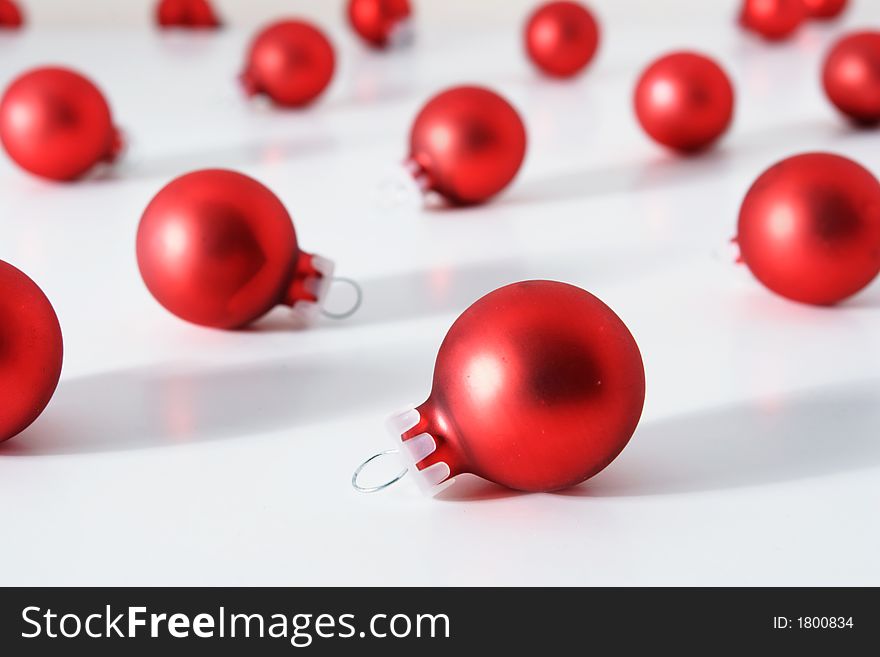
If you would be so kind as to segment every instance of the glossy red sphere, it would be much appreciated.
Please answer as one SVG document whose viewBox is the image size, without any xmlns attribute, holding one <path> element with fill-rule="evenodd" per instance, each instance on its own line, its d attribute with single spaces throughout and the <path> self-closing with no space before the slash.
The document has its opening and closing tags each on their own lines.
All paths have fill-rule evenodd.
<svg viewBox="0 0 880 657">
<path fill-rule="evenodd" d="M 24 23 L 24 17 L 20 8 L 14 0 L 0 0 L 0 30 L 5 29 L 16 29 L 22 27 Z"/>
<path fill-rule="evenodd" d="M 460 86 L 445 91 L 432 98 L 419 112 L 411 128 L 409 163 L 416 177 L 425 189 L 436 192 L 454 204 L 470 204 L 483 202 L 499 192 L 511 182 L 521 167 L 526 152 L 526 131 L 519 114 L 504 98 L 489 89 L 471 86 Z"/>
<path fill-rule="evenodd" d="M 158 25 L 165 28 L 206 29 L 221 27 L 221 23 L 209 0 L 160 0 L 156 7 L 156 20 Z"/>
<path fill-rule="evenodd" d="M 880 32 L 866 31 L 846 35 L 834 44 L 825 60 L 822 79 L 824 89 L 831 102 L 843 113 L 855 121 L 862 123 L 874 123 L 880 120 Z"/>
<path fill-rule="evenodd" d="M 578 2 L 556 1 L 541 5 L 531 16 L 526 24 L 525 39 L 527 53 L 536 66 L 546 74 L 558 77 L 570 77 L 582 71 L 593 58 L 599 45 L 599 27 L 591 12 Z"/>
<path fill-rule="evenodd" d="M 402 436 L 405 441 L 424 432 L 433 437 L 437 449 L 417 464 L 420 471 L 440 462 L 448 465 L 450 477 L 469 472 L 510 488 L 527 491 L 549 491 L 576 485 L 604 469 L 624 448 L 638 425 L 645 397 L 645 375 L 640 352 L 630 332 L 617 315 L 599 299 L 576 286 L 550 281 L 526 281 L 502 287 L 475 302 L 454 322 L 440 348 L 436 362 L 432 392 L 428 400 L 418 407 L 419 422 Z"/>
<path fill-rule="evenodd" d="M 411 8 L 409 0 L 349 0 L 348 7 L 348 19 L 355 32 L 369 45 L 376 48 L 385 48 L 392 42 L 395 36 L 405 25 L 411 15 Z"/>
<path fill-rule="evenodd" d="M 848 0 L 803 0 L 804 5 L 808 16 L 814 19 L 829 19 L 836 18 L 847 8 Z"/>
<path fill-rule="evenodd" d="M 121 149 L 121 140 L 118 130 L 113 126 L 110 108 L 100 90 L 88 79 L 76 72 L 62 68 L 38 68 L 21 75 L 7 89 L 0 102 L 0 140 L 11 158 L 24 169 L 36 175 L 55 180 L 66 181 L 78 178 L 101 162 L 113 162 Z"/>
<path fill-rule="evenodd" d="M 305 280 L 321 276 L 313 267 L 312 256 L 300 251 L 291 218 L 281 201 L 264 185 L 242 174 L 224 170 L 201 170 L 181 176 L 164 187 L 152 200 L 142 216 L 137 235 L 137 258 L 143 280 L 154 297 L 170 312 L 187 321 L 206 326 L 230 329 L 242 327 L 260 317 L 279 304 L 293 305 L 299 301 L 316 301 Z"/>
<path fill-rule="evenodd" d="M 248 95 L 265 94 L 278 105 L 296 107 L 308 104 L 323 92 L 332 79 L 335 65 L 335 57 L 332 45 L 321 31 L 309 23 L 295 20 L 285 20 L 271 25 L 259 33 L 251 44 L 245 69 L 240 78 Z"/>
<path fill-rule="evenodd" d="M 800 26 L 808 14 L 803 0 L 744 0 L 740 17 L 740 23 L 746 28 L 771 41 L 788 39 Z"/>
<path fill-rule="evenodd" d="M 39 287 L 22 272 L 0 260 L 0 401 L 0 443 L 22 432 L 41 414 L 53 396 L 61 374 L 63 354 L 63 345 L 60 325 L 51 304 Z"/>
<path fill-rule="evenodd" d="M 770 168 L 757 179 L 745 197 L 740 210 L 737 242 L 741 251 L 741 259 L 764 285 L 773 291 L 792 300 L 819 305 L 833 304 L 854 294 L 870 283 L 880 271 L 880 184 L 871 173 L 855 162 L 837 155 L 822 153 L 810 153 L 787 158 Z"/>
<path fill-rule="evenodd" d="M 701 150 L 714 142 L 729 128 L 734 112 L 734 91 L 727 75 L 719 65 L 706 56 L 688 52 L 677 52 L 658 59 L 643 72 L 637 84 L 634 97 L 636 115 L 643 128 L 654 140 L 667 147 L 684 152 Z"/>
</svg>

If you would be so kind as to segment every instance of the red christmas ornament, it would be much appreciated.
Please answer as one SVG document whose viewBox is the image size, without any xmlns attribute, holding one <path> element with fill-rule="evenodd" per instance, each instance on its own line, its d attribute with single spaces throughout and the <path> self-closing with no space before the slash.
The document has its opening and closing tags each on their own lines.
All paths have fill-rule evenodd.
<svg viewBox="0 0 880 657">
<path fill-rule="evenodd" d="M 266 94 L 278 105 L 294 107 L 306 105 L 320 95 L 331 81 L 335 65 L 335 58 L 332 45 L 322 32 L 312 25 L 303 21 L 290 20 L 274 23 L 260 32 L 251 44 L 245 70 L 240 77 L 247 95 Z"/>
<path fill-rule="evenodd" d="M 685 152 L 697 151 L 710 145 L 726 131 L 732 121 L 734 106 L 734 91 L 727 75 L 719 65 L 706 56 L 688 52 L 677 52 L 658 59 L 643 72 L 637 84 L 634 97 L 635 111 L 644 130 L 656 141 L 670 148 Z"/>
<path fill-rule="evenodd" d="M 758 34 L 764 38 L 773 41 L 786 39 L 792 35 L 806 18 L 806 8 L 803 0 L 744 0 L 740 17 L 740 22 L 742 26 Z"/>
<path fill-rule="evenodd" d="M 410 134 L 410 152 L 407 162 L 408 168 L 424 190 L 437 192 L 454 204 L 470 204 L 483 202 L 506 187 L 516 175 L 524 159 L 526 147 L 526 131 L 519 114 L 504 98 L 488 89 L 471 86 L 453 87 L 437 95 L 428 102 L 417 115 Z"/>
<path fill-rule="evenodd" d="M 49 301 L 39 287 L 22 272 L 0 260 L 0 401 L 0 443 L 22 432 L 41 414 L 50 401 L 57 386 L 62 368 L 63 348 L 62 335 L 57 317 Z"/>
<path fill-rule="evenodd" d="M 525 281 L 500 288 L 478 300 L 455 321 L 439 350 L 429 400 L 389 421 L 399 447 L 411 463 L 410 471 L 426 491 L 437 492 L 459 474 L 471 473 L 510 488 L 526 491 L 551 491 L 576 485 L 603 470 L 624 448 L 638 424 L 645 398 L 645 375 L 640 352 L 629 330 L 613 311 L 593 295 L 572 285 L 549 281 Z"/>
<path fill-rule="evenodd" d="M 89 80 L 76 72 L 62 68 L 37 68 L 22 75 L 8 87 L 0 103 L 0 139 L 12 159 L 23 168 L 32 173 L 50 179 L 64 181 L 76 179 L 101 162 L 113 162 L 121 151 L 122 141 L 120 133 L 113 125 L 110 108 L 99 89 Z"/>
<path fill-rule="evenodd" d="M 221 27 L 221 22 L 208 0 L 160 0 L 156 8 L 156 20 L 159 26 L 165 28 L 209 29 Z"/>
<path fill-rule="evenodd" d="M 848 0 L 803 0 L 807 15 L 811 18 L 823 20 L 835 18 L 841 14 L 846 9 Z"/>
<path fill-rule="evenodd" d="M 856 122 L 869 124 L 880 121 L 880 32 L 866 31 L 846 35 L 834 45 L 825 60 L 823 71 L 823 86 L 828 97 L 837 108 Z"/>
<path fill-rule="evenodd" d="M 880 271 L 880 184 L 871 173 L 855 162 L 833 154 L 811 153 L 788 158 L 771 167 L 758 178 L 747 193 L 740 210 L 737 242 L 741 251 L 741 260 L 764 285 L 776 293 L 793 300 L 818 305 L 834 304 L 856 293 L 870 283 Z"/>
<path fill-rule="evenodd" d="M 17 4 L 12 0 L 0 0 L 0 30 L 5 29 L 16 29 L 22 27 L 24 20 L 23 14 Z"/>
<path fill-rule="evenodd" d="M 308 318 L 319 309 L 332 277 L 333 263 L 300 250 L 290 216 L 280 200 L 264 185 L 242 174 L 224 170 L 201 170 L 181 176 L 164 187 L 152 200 L 142 216 L 137 236 L 137 256 L 141 275 L 151 293 L 170 312 L 187 321 L 206 326 L 229 329 L 244 327 L 280 304 L 290 306 Z"/>
<path fill-rule="evenodd" d="M 410 0 L 349 0 L 348 7 L 348 16 L 350 24 L 357 34 L 369 45 L 376 48 L 385 48 L 396 40 L 397 36 L 407 29 L 411 14 Z"/>
<path fill-rule="evenodd" d="M 571 77 L 585 68 L 595 55 L 599 41 L 599 27 L 591 12 L 580 3 L 565 1 L 554 1 L 540 6 L 531 16 L 526 25 L 525 34 L 526 49 L 531 60 L 546 74 L 559 77 Z"/>
</svg>

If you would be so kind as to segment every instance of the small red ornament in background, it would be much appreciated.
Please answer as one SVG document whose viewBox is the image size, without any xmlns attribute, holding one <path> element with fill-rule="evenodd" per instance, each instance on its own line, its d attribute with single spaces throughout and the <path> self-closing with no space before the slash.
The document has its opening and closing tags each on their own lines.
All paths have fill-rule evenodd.
<svg viewBox="0 0 880 657">
<path fill-rule="evenodd" d="M 437 355 L 431 394 L 426 402 L 392 418 L 389 423 L 399 448 L 410 463 L 409 470 L 426 492 L 437 493 L 459 474 L 470 473 L 510 488 L 525 491 L 550 491 L 577 485 L 605 468 L 625 447 L 639 423 L 645 396 L 645 374 L 640 351 L 629 330 L 616 314 L 598 298 L 577 287 L 563 283 L 539 280 L 515 283 L 491 292 L 471 305 L 452 325 Z"/>
<path fill-rule="evenodd" d="M 0 30 L 5 29 L 17 29 L 22 27 L 24 23 L 24 17 L 20 8 L 14 0 L 0 0 Z"/>
<path fill-rule="evenodd" d="M 846 9 L 849 0 L 803 0 L 808 18 L 824 20 L 836 18 Z"/>
<path fill-rule="evenodd" d="M 414 121 L 410 135 L 410 152 L 406 165 L 424 190 L 438 193 L 451 203 L 463 205 L 483 202 L 499 192 L 513 180 L 521 166 L 525 155 L 527 138 L 524 124 L 516 110 L 501 96 L 486 88 L 471 86 L 459 86 L 442 92 L 431 99 L 421 110 Z"/>
<path fill-rule="evenodd" d="M 775 41 L 788 39 L 798 29 L 807 17 L 807 11 L 803 0 L 744 0 L 740 17 L 740 22 L 742 26 L 768 40 Z"/>
<path fill-rule="evenodd" d="M 309 23 L 296 20 L 287 20 L 272 24 L 260 32 L 253 41 L 250 47 L 244 72 L 239 76 L 248 95 L 265 94 L 279 105 L 291 107 L 304 106 L 312 101 L 323 92 L 332 79 L 335 66 L 335 55 L 331 43 L 321 31 Z"/>
<path fill-rule="evenodd" d="M 348 19 L 355 32 L 369 45 L 376 48 L 385 48 L 393 43 L 408 29 L 408 25 L 411 18 L 411 8 L 409 0 L 349 0 L 348 7 Z"/>
<path fill-rule="evenodd" d="M 689 52 L 676 52 L 658 59 L 643 72 L 637 84 L 634 97 L 636 115 L 644 130 L 657 142 L 678 151 L 691 152 L 703 149 L 717 140 L 729 127 L 734 113 L 734 90 L 726 73 L 715 61 L 703 55 Z"/>
<path fill-rule="evenodd" d="M 0 261 L 0 401 L 0 443 L 22 432 L 42 413 L 53 396 L 61 374 L 63 355 L 63 345 L 61 329 L 53 307 L 40 288 L 26 275 L 6 262 Z"/>
<path fill-rule="evenodd" d="M 331 261 L 300 251 L 291 217 L 279 199 L 261 183 L 240 173 L 224 170 L 201 170 L 178 177 L 160 190 L 147 207 L 141 219 L 137 236 L 137 258 L 143 280 L 154 297 L 170 312 L 192 323 L 218 328 L 233 329 L 245 326 L 279 305 L 289 305 L 308 320 L 319 309 L 331 280 L 333 267 Z"/>
<path fill-rule="evenodd" d="M 859 123 L 870 124 L 880 121 L 880 32 L 865 31 L 846 35 L 835 43 L 826 58 L 823 69 L 823 87 L 829 99 L 844 114 Z"/>
<path fill-rule="evenodd" d="M 87 78 L 74 71 L 63 68 L 38 68 L 21 75 L 7 89 L 0 103 L 0 139 L 12 159 L 20 166 L 31 173 L 54 180 L 69 181 L 80 177 L 101 162 L 113 162 L 122 150 L 122 137 L 112 122 L 111 110 L 100 90 Z"/>
<path fill-rule="evenodd" d="M 223 25 L 208 0 L 160 0 L 156 8 L 156 20 L 159 26 L 165 28 L 206 29 L 218 28 Z"/>
<path fill-rule="evenodd" d="M 774 165 L 758 178 L 747 193 L 740 210 L 737 241 L 741 252 L 741 260 L 768 289 L 792 300 L 818 305 L 830 305 L 849 297 L 868 285 L 880 272 L 880 184 L 872 174 L 854 161 L 837 155 L 822 153 L 810 153 L 790 157 Z"/>
<path fill-rule="evenodd" d="M 541 6 L 530 16 L 525 29 L 525 41 L 527 53 L 533 62 L 546 74 L 558 77 L 571 77 L 583 70 L 594 57 L 599 44 L 599 27 L 591 12 L 580 3 L 565 1 L 554 1 Z"/>
</svg>

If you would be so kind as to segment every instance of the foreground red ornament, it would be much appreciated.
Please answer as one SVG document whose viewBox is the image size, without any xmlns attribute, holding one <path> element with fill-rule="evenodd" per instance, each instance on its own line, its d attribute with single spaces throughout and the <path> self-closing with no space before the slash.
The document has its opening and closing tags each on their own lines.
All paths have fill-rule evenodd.
<svg viewBox="0 0 880 657">
<path fill-rule="evenodd" d="M 880 121 L 880 32 L 871 31 L 848 34 L 835 43 L 826 58 L 823 69 L 823 86 L 828 97 L 839 110 L 856 122 L 868 124 Z"/>
<path fill-rule="evenodd" d="M 776 293 L 793 300 L 818 305 L 834 304 L 854 294 L 869 284 L 880 272 L 880 184 L 872 174 L 854 161 L 837 155 L 822 153 L 809 153 L 788 158 L 771 167 L 758 178 L 747 193 L 740 210 L 737 241 L 741 252 L 741 259 L 764 285 Z"/>
<path fill-rule="evenodd" d="M 277 305 L 288 305 L 308 317 L 320 307 L 332 277 L 333 263 L 300 250 L 290 216 L 280 200 L 264 185 L 242 174 L 225 170 L 201 170 L 181 176 L 164 187 L 152 200 L 142 216 L 137 236 L 137 258 L 143 280 L 154 297 L 170 312 L 192 323 L 224 329 L 240 328 L 256 320 Z"/>
<path fill-rule="evenodd" d="M 400 38 L 408 28 L 411 15 L 411 8 L 409 0 L 349 0 L 348 7 L 348 16 L 350 24 L 357 34 L 369 45 L 376 48 L 385 48 Z"/>
<path fill-rule="evenodd" d="M 594 57 L 599 44 L 599 27 L 591 12 L 580 3 L 565 1 L 556 1 L 543 4 L 532 14 L 527 23 L 525 31 L 525 42 L 528 55 L 538 68 L 548 75 L 559 77 L 571 77 L 583 70 Z"/>
<path fill-rule="evenodd" d="M 21 10 L 14 0 L 0 0 L 0 30 L 5 29 L 17 29 L 23 26 L 24 22 L 24 17 Z"/>
<path fill-rule="evenodd" d="M 21 75 L 7 89 L 0 102 L 0 139 L 12 159 L 25 170 L 42 177 L 62 181 L 75 180 L 101 162 L 111 163 L 116 159 L 122 148 L 122 137 L 112 121 L 110 108 L 100 90 L 88 79 L 76 72 L 63 68 L 38 68 Z"/>
<path fill-rule="evenodd" d="M 806 18 L 807 11 L 803 0 L 744 0 L 740 16 L 740 22 L 743 27 L 771 41 L 785 40 L 794 34 Z"/>
<path fill-rule="evenodd" d="M 802 0 L 809 18 L 824 20 L 836 18 L 846 9 L 849 0 Z"/>
<path fill-rule="evenodd" d="M 451 327 L 437 355 L 432 391 L 427 402 L 394 417 L 390 423 L 398 446 L 411 463 L 410 472 L 425 490 L 435 494 L 460 474 L 471 473 L 510 488 L 526 491 L 550 491 L 577 485 L 605 468 L 624 448 L 638 425 L 645 397 L 645 375 L 640 352 L 630 332 L 617 315 L 599 299 L 578 287 L 553 281 L 526 281 L 505 286 L 481 298 L 466 310 Z"/>
<path fill-rule="evenodd" d="M 685 152 L 697 151 L 705 148 L 717 140 L 728 128 L 732 120 L 734 109 L 734 91 L 727 75 L 721 67 L 711 59 L 700 54 L 688 52 L 678 52 L 664 56 L 653 63 L 643 72 L 636 86 L 634 101 L 637 117 L 645 131 L 656 141 L 670 148 Z"/>
<path fill-rule="evenodd" d="M 204 29 L 209 29 L 221 27 L 222 23 L 208 0 L 160 0 L 156 8 L 156 20 L 159 26 L 166 28 Z"/>
<path fill-rule="evenodd" d="M 526 131 L 519 114 L 503 97 L 486 88 L 470 86 L 453 87 L 435 96 L 421 110 L 414 121 L 410 135 L 410 150 L 407 166 L 424 190 L 437 192 L 451 203 L 464 205 L 483 202 L 499 192 L 513 180 L 522 164 L 526 149 Z"/>
<path fill-rule="evenodd" d="M 53 396 L 61 374 L 63 354 L 63 344 L 60 326 L 51 304 L 42 291 L 29 277 L 8 263 L 0 260 L 0 350 L 0 443 L 22 432 L 41 414 Z"/>
<path fill-rule="evenodd" d="M 302 21 L 288 20 L 272 24 L 259 33 L 251 44 L 245 69 L 240 78 L 247 95 L 265 94 L 279 105 L 291 107 L 303 106 L 311 102 L 325 90 L 332 78 L 335 65 L 335 57 L 332 45 L 322 32 L 314 26 Z"/>
</svg>

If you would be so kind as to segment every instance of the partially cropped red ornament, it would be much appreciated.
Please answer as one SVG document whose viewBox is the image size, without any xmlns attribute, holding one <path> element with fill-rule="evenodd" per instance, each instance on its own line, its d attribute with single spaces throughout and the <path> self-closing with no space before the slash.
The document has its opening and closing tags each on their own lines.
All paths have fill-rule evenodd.
<svg viewBox="0 0 880 657">
<path fill-rule="evenodd" d="M 408 30 L 412 12 L 409 0 L 349 0 L 348 7 L 348 16 L 350 24 L 357 34 L 369 45 L 376 48 L 385 48 L 401 38 Z"/>
<path fill-rule="evenodd" d="M 606 304 L 586 291 L 565 283 L 537 280 L 511 284 L 486 295 L 467 309 L 452 325 L 438 352 L 431 394 L 426 402 L 391 419 L 390 424 L 399 448 L 410 462 L 410 472 L 426 491 L 436 493 L 457 476 L 468 472 L 510 488 L 525 491 L 550 491 L 574 486 L 600 472 L 623 450 L 638 425 L 645 397 L 645 375 L 640 351 L 628 328 Z"/>
<path fill-rule="evenodd" d="M 36 175 L 59 181 L 69 181 L 80 177 L 98 164 L 113 162 L 121 151 L 122 139 L 119 131 L 113 124 L 110 108 L 102 93 L 90 80 L 76 72 L 65 68 L 38 68 L 25 73 L 12 82 L 0 100 L 0 140 L 11 158 L 24 169 Z"/>
<path fill-rule="evenodd" d="M 580 3 L 567 1 L 554 1 L 541 5 L 531 16 L 526 24 L 525 35 L 526 50 L 530 58 L 539 69 L 549 75 L 557 77 L 571 77 L 582 71 L 594 57 L 599 43 L 599 27 L 592 13 Z"/>
<path fill-rule="evenodd" d="M 40 288 L 26 275 L 8 263 L 0 261 L 0 443 L 17 435 L 34 422 L 50 402 L 58 383 L 62 369 L 63 349 L 61 329 L 53 307 Z"/>
<path fill-rule="evenodd" d="M 654 140 L 667 147 L 684 152 L 698 151 L 707 147 L 718 139 L 728 128 L 734 115 L 734 90 L 726 73 L 715 61 L 703 55 L 690 52 L 677 52 L 659 58 L 643 72 L 637 84 L 634 97 L 636 115 L 643 128 Z"/>
<path fill-rule="evenodd" d="M 880 121 L 880 31 L 864 31 L 848 34 L 835 43 L 825 60 L 822 79 L 825 92 L 833 104 L 844 114 L 856 122 L 870 124 Z"/>
<path fill-rule="evenodd" d="M 0 0 L 0 30 L 7 29 L 17 29 L 23 26 L 24 22 L 24 17 L 20 8 L 14 0 Z"/>
<path fill-rule="evenodd" d="M 154 297 L 170 312 L 189 322 L 210 327 L 233 329 L 245 326 L 279 305 L 292 306 L 300 315 L 311 316 L 320 306 L 332 277 L 332 262 L 300 250 L 291 217 L 277 196 L 256 180 L 237 172 L 215 169 L 192 172 L 173 180 L 156 195 L 143 213 L 137 235 L 137 258 L 143 280 Z"/>
<path fill-rule="evenodd" d="M 222 23 L 208 0 L 160 0 L 156 7 L 156 20 L 159 26 L 164 28 L 209 29 L 221 27 Z"/>
<path fill-rule="evenodd" d="M 485 201 L 505 188 L 517 174 L 525 157 L 527 137 L 524 124 L 518 113 L 508 101 L 489 89 L 472 86 L 461 86 L 449 89 L 435 96 L 421 110 L 414 121 L 410 135 L 410 150 L 407 166 L 424 190 L 438 193 L 453 204 L 473 204 Z"/>
<path fill-rule="evenodd" d="M 771 167 L 758 178 L 747 193 L 740 210 L 737 241 L 741 252 L 741 260 L 764 285 L 776 293 L 793 300 L 818 305 L 830 305 L 847 298 L 868 285 L 880 272 L 880 184 L 870 172 L 852 160 L 828 153 L 809 153 L 788 158 Z"/>
<path fill-rule="evenodd" d="M 333 77 L 335 62 L 334 50 L 329 40 L 318 28 L 304 21 L 286 20 L 271 25 L 260 32 L 253 41 L 250 47 L 245 68 L 240 78 L 247 95 L 265 94 L 278 105 L 292 107 L 303 106 L 311 102 L 323 92 Z"/>
<path fill-rule="evenodd" d="M 768 40 L 775 41 L 784 40 L 792 36 L 805 20 L 807 15 L 807 10 L 803 0 L 744 0 L 740 16 L 740 22 L 742 26 Z"/>
<path fill-rule="evenodd" d="M 809 18 L 823 20 L 832 19 L 837 17 L 847 8 L 848 0 L 803 0 L 806 11 Z"/>
</svg>

